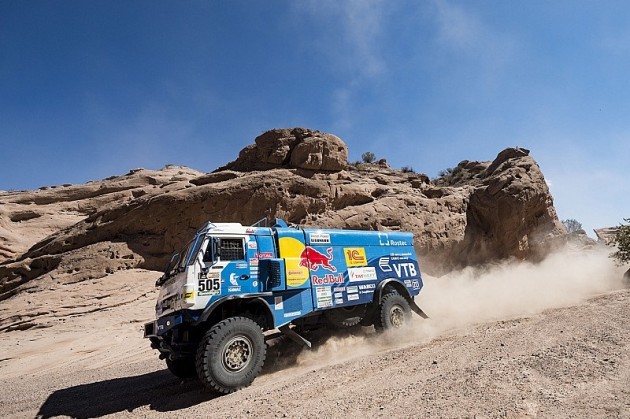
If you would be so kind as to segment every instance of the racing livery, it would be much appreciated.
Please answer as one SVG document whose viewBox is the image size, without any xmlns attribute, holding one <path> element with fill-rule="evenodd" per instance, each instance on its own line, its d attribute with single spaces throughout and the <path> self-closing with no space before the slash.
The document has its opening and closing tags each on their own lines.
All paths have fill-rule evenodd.
<svg viewBox="0 0 630 419">
<path fill-rule="evenodd" d="M 250 228 L 236 223 L 207 223 L 180 253 L 175 254 L 157 285 L 161 287 L 156 308 L 156 320 L 145 325 L 145 335 L 166 363 L 170 371 L 180 377 L 197 376 L 206 387 L 220 393 L 229 393 L 250 384 L 262 368 L 266 349 L 265 340 L 283 334 L 308 347 L 312 346 L 302 333 L 325 324 L 338 328 L 373 325 L 377 330 L 401 327 L 409 319 L 411 311 L 427 318 L 414 301 L 423 284 L 411 233 L 343 230 L 290 227 L 281 219 L 263 220 Z"/>
</svg>

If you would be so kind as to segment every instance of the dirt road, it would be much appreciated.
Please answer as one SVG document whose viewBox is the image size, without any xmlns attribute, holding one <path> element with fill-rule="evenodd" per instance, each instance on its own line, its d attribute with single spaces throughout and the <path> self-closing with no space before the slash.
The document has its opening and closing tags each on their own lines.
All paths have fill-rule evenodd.
<svg viewBox="0 0 630 419">
<path fill-rule="evenodd" d="M 125 417 L 393 417 L 630 417 L 630 289 L 607 293 L 571 307 L 548 310 L 536 315 L 491 322 L 454 330 L 425 342 L 403 343 L 408 338 L 401 336 L 379 337 L 372 335 L 331 339 L 314 353 L 297 355 L 272 353 L 263 374 L 248 388 L 228 396 L 212 398 L 194 381 L 181 381 L 173 377 L 139 339 L 130 335 L 126 345 L 114 345 L 91 362 L 88 351 L 78 355 L 72 348 L 61 368 L 48 367 L 22 375 L 10 371 L 5 358 L 0 364 L 7 373 L 0 381 L 0 411 L 3 417 L 92 417 L 109 415 Z M 65 362 L 74 358 L 80 358 L 79 362 Z"/>
</svg>

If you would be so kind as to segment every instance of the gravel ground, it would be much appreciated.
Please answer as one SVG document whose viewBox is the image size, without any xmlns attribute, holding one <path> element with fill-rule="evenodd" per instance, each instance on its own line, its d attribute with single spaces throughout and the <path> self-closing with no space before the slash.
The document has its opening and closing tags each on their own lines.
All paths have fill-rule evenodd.
<svg viewBox="0 0 630 419">
<path fill-rule="evenodd" d="M 567 307 L 550 309 L 524 317 L 519 316 L 451 329 L 432 336 L 424 336 L 416 331 L 402 335 L 378 336 L 371 334 L 331 338 L 317 350 L 307 353 L 276 346 L 270 353 L 264 372 L 250 387 L 230 395 L 215 397 L 206 393 L 195 380 L 182 381 L 172 376 L 152 352 L 133 334 L 102 350 L 70 351 L 63 346 L 73 340 L 52 328 L 4 334 L 0 348 L 8 356 L 0 357 L 0 412 L 2 417 L 267 417 L 466 417 L 474 418 L 517 417 L 609 417 L 630 418 L 630 290 L 615 290 Z M 55 348 L 41 367 L 28 369 L 28 342 L 54 342 Z M 77 330 L 88 326 L 91 316 L 75 318 Z M 20 341 L 25 350 L 11 353 L 10 348 Z M 71 319 L 63 325 L 69 334 L 74 326 Z M 94 331 L 96 337 L 108 330 Z M 140 324 L 129 329 L 136 331 Z"/>
</svg>

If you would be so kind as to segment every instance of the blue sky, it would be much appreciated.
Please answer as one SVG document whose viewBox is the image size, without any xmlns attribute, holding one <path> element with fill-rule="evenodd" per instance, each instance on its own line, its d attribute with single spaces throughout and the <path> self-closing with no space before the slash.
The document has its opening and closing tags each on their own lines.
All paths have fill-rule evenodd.
<svg viewBox="0 0 630 419">
<path fill-rule="evenodd" d="M 560 218 L 580 220 L 587 229 L 617 224 L 630 215 L 630 184 L 627 172 L 630 150 L 630 1 L 428 1 L 211 1 L 53 1 L 3 0 L 0 4 L 0 189 L 31 189 L 46 185 L 84 182 L 127 172 L 131 167 L 159 168 L 170 162 L 209 172 L 232 159 L 259 134 L 271 128 L 302 126 L 336 134 L 350 146 L 350 160 L 358 160 L 363 152 L 371 151 L 394 167 L 410 166 L 431 176 L 464 160 L 491 160 L 506 146 L 528 147 L 549 181 Z"/>
</svg>

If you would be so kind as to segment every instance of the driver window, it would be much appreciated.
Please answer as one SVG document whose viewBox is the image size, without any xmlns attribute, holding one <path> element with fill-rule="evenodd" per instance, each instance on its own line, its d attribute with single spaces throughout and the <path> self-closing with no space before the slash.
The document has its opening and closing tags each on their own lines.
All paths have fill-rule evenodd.
<svg viewBox="0 0 630 419">
<path fill-rule="evenodd" d="M 204 263 L 209 262 L 213 262 L 213 242 L 214 241 L 210 240 L 207 245 L 206 249 L 203 256 L 203 261 Z"/>
<path fill-rule="evenodd" d="M 233 239 L 225 238 L 221 239 L 220 246 L 220 256 L 221 260 L 245 260 L 244 243 L 243 239 Z"/>
</svg>

